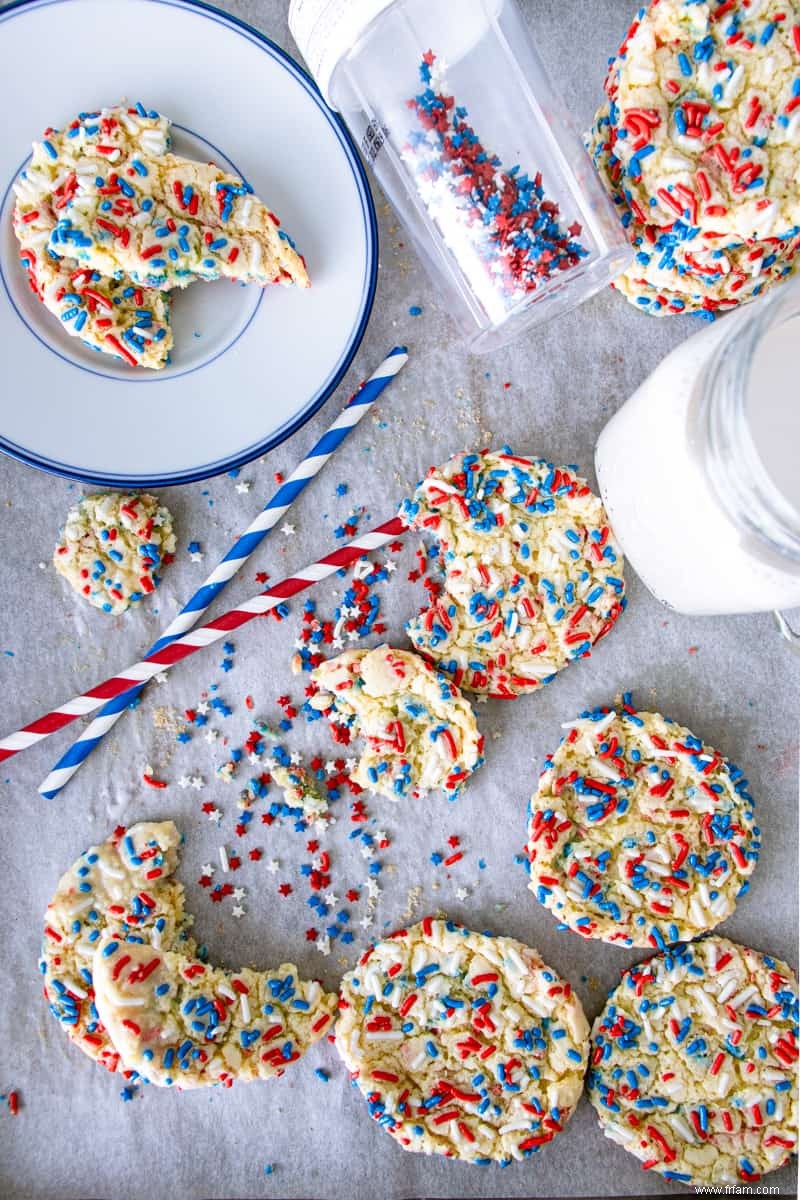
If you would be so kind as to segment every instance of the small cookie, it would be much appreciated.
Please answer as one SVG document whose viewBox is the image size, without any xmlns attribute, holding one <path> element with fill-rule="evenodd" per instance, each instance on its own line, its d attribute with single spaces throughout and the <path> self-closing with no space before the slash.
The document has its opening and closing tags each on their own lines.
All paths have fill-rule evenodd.
<svg viewBox="0 0 800 1200">
<path fill-rule="evenodd" d="M 151 494 L 109 493 L 86 496 L 69 512 L 52 560 L 56 569 L 70 584 L 76 592 L 96 608 L 117 615 L 155 590 L 160 582 L 159 567 L 171 563 L 176 543 L 170 512 Z"/>
<path fill-rule="evenodd" d="M 588 1050 L 588 1025 L 580 1002 L 566 982 L 544 964 L 535 950 L 509 938 L 472 932 L 453 923 L 428 917 L 417 925 L 399 931 L 369 948 L 342 982 L 335 1045 L 367 1102 L 371 1117 L 409 1151 L 440 1154 L 482 1165 L 528 1158 L 562 1131 L 581 1095 Z"/>
<path fill-rule="evenodd" d="M 188 1088 L 278 1077 L 329 1030 L 336 1007 L 336 995 L 325 993 L 319 983 L 299 980 L 296 966 L 287 964 L 264 974 L 246 968 L 234 974 L 184 955 L 108 936 L 97 946 L 93 961 L 96 1006 L 125 1067 L 157 1086 Z"/>
<path fill-rule="evenodd" d="M 784 963 L 723 938 L 707 937 L 691 944 L 679 945 L 627 970 L 594 1024 L 587 1089 L 605 1135 L 669 1180 L 693 1184 L 749 1184 L 786 1163 L 797 1148 L 798 983 L 794 972 Z"/>
<path fill-rule="evenodd" d="M 195 945 L 185 932 L 191 920 L 184 915 L 184 887 L 171 877 L 176 867 L 180 835 L 172 822 L 147 823 L 120 829 L 102 844 L 90 847 L 62 877 L 46 912 L 40 968 L 44 978 L 44 992 L 52 1013 L 78 1048 L 113 1072 L 119 1068 L 119 1057 L 96 1010 L 92 962 L 95 949 L 106 930 L 117 936 L 144 939 L 150 947 L 182 943 L 191 954 Z"/>
<path fill-rule="evenodd" d="M 309 700 L 311 705 L 327 714 L 338 740 L 348 742 L 353 735 L 363 737 L 368 744 L 351 777 L 362 787 L 397 801 L 409 796 L 416 798 L 440 787 L 454 800 L 470 775 L 482 764 L 483 739 L 478 730 L 472 708 L 453 683 L 416 654 L 384 645 L 370 650 L 351 650 L 321 664 L 312 674 L 312 680 L 323 690 Z"/>
<path fill-rule="evenodd" d="M 160 291 L 144 290 L 127 277 L 112 280 L 77 262 L 68 246 L 56 253 L 49 245 L 50 238 L 81 177 L 96 173 L 100 147 L 131 155 L 144 151 L 154 157 L 165 153 L 169 142 L 169 121 L 140 107 L 128 109 L 121 107 L 78 116 L 63 131 L 47 130 L 42 141 L 34 143 L 32 158 L 15 183 L 14 229 L 20 244 L 20 261 L 27 272 L 31 288 L 47 309 L 59 320 L 63 329 L 94 349 L 120 358 L 132 365 L 160 370 L 169 360 L 172 341 L 168 295 Z M 116 218 L 124 213 L 125 196 L 120 195 L 106 214 Z"/>
<path fill-rule="evenodd" d="M 711 930 L 733 913 L 738 897 L 747 892 L 760 849 L 760 836 L 744 774 L 689 731 L 659 714 L 635 710 L 626 694 L 619 712 L 604 707 L 580 714 L 553 755 L 548 757 L 529 808 L 528 847 L 531 891 L 567 927 L 584 936 L 624 945 L 657 948 Z"/>
<path fill-rule="evenodd" d="M 610 630 L 625 607 L 622 553 L 610 528 L 601 502 L 572 468 L 557 468 L 544 460 L 516 456 L 508 449 L 461 454 L 430 470 L 400 514 L 415 529 L 431 534 L 440 542 L 445 578 L 441 593 L 429 609 L 406 626 L 413 645 L 465 691 L 511 699 L 538 689 L 572 661 L 589 656 L 592 646 Z"/>
</svg>

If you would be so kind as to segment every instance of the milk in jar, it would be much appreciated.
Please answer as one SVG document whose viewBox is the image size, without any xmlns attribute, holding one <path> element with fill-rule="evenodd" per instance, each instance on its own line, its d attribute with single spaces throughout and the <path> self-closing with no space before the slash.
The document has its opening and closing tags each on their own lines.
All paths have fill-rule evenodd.
<svg viewBox="0 0 800 1200">
<path fill-rule="evenodd" d="M 800 469 L 796 460 L 800 441 L 800 280 L 698 332 L 668 355 L 601 432 L 596 451 L 596 467 L 601 493 L 613 527 L 630 565 L 657 598 L 680 612 L 690 614 L 734 614 L 800 607 Z"/>
</svg>

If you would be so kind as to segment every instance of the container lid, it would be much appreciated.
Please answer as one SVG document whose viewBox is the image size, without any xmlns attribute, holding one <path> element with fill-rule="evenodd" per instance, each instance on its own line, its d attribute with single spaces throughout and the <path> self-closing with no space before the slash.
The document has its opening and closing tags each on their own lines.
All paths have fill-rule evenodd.
<svg viewBox="0 0 800 1200">
<path fill-rule="evenodd" d="M 288 17 L 290 31 L 302 54 L 326 101 L 330 106 L 329 84 L 336 65 L 358 39 L 370 22 L 392 4 L 395 0 L 291 0 Z"/>
</svg>

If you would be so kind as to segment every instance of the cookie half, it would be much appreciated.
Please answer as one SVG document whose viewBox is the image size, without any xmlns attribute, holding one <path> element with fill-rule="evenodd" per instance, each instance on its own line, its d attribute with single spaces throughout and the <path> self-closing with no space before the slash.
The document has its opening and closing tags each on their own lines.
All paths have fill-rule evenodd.
<svg viewBox="0 0 800 1200">
<path fill-rule="evenodd" d="M 330 1029 L 336 1006 L 336 995 L 325 993 L 319 983 L 300 980 L 294 964 L 284 964 L 273 971 L 262 973 L 247 969 L 231 973 L 186 955 L 109 936 L 98 944 L 93 960 L 95 1002 L 102 1021 L 126 1068 L 159 1086 L 185 1089 L 279 1077 Z"/>
<path fill-rule="evenodd" d="M 478 730 L 473 709 L 453 682 L 416 654 L 384 645 L 368 650 L 351 650 L 321 664 L 311 676 L 321 690 L 309 703 L 326 713 L 338 742 L 348 742 L 352 736 L 362 737 L 367 745 L 351 776 L 360 786 L 396 801 L 440 788 L 454 799 L 469 777 L 483 763 L 483 739 Z"/>
<path fill-rule="evenodd" d="M 119 1056 L 97 1011 L 92 963 L 95 949 L 107 931 L 118 938 L 138 938 L 151 947 L 181 944 L 191 953 L 195 945 L 186 932 L 191 920 L 184 914 L 184 887 L 173 878 L 181 838 L 172 821 L 156 823 L 145 822 L 117 830 L 111 838 L 86 850 L 62 877 L 46 912 L 40 963 L 45 995 L 51 1011 L 75 1045 L 111 1071 L 120 1070 Z"/>
</svg>

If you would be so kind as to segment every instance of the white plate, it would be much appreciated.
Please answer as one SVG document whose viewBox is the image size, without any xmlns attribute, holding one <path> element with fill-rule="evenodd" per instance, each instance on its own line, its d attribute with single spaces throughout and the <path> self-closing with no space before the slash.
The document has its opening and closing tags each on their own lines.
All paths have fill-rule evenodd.
<svg viewBox="0 0 800 1200">
<path fill-rule="evenodd" d="M 0 197 L 0 346 L 4 347 L 0 395 L 0 448 L 31 465 L 108 486 L 160 486 L 194 480 L 235 468 L 279 443 L 301 426 L 334 390 L 358 348 L 372 305 L 377 267 L 377 230 L 369 188 L 351 141 L 301 69 L 265 37 L 225 13 L 190 0 L 32 0 L 0 11 Z M 176 151 L 233 167 L 277 213 L 307 259 L 312 289 L 239 287 L 226 281 L 196 284 L 173 297 L 175 344 L 172 363 L 160 373 L 132 368 L 95 352 L 64 332 L 28 289 L 11 223 L 12 183 L 46 126 L 63 124 L 78 112 L 118 103 L 123 98 L 153 107 L 173 119 Z M 32 47 L 38 47 L 40 68 L 34 68 Z"/>
</svg>

